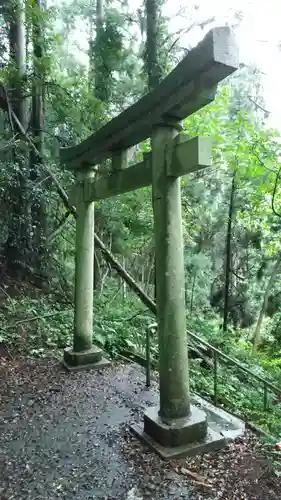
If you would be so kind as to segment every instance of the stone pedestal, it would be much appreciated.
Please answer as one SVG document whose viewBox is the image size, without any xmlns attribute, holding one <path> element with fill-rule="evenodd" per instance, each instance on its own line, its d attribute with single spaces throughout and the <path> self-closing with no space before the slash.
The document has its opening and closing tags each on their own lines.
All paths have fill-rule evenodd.
<svg viewBox="0 0 281 500">
<path fill-rule="evenodd" d="M 179 458 L 213 451 L 225 446 L 226 442 L 226 438 L 208 427 L 206 413 L 194 406 L 191 406 L 191 410 L 188 417 L 176 419 L 168 424 L 164 422 L 160 416 L 157 407 L 149 408 L 144 415 L 144 427 L 138 424 L 131 427 L 133 433 L 142 440 L 162 458 L 167 459 Z"/>
<path fill-rule="evenodd" d="M 68 371 L 75 371 L 91 369 L 97 369 L 105 367 L 110 365 L 110 361 L 102 357 L 102 350 L 94 346 L 90 347 L 92 348 L 83 351 L 77 352 L 72 349 L 74 348 L 68 348 L 64 350 L 64 355 L 63 364 Z"/>
<path fill-rule="evenodd" d="M 153 437 L 156 441 L 165 446 L 174 447 L 194 441 L 198 441 L 204 439 L 207 433 L 207 418 L 205 413 L 201 410 L 193 407 L 188 417 L 180 418 L 165 424 L 159 415 L 157 406 L 147 410 L 144 415 L 144 432 Z"/>
</svg>

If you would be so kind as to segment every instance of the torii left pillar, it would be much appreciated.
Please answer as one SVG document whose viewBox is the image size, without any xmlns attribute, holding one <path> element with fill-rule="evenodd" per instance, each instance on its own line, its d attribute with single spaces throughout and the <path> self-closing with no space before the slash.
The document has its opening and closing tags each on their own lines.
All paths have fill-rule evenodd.
<svg viewBox="0 0 281 500">
<path fill-rule="evenodd" d="M 78 171 L 76 181 L 76 243 L 75 266 L 75 298 L 74 329 L 73 346 L 65 349 L 63 364 L 69 371 L 96 368 L 100 368 L 108 365 L 109 361 L 103 358 L 102 350 L 92 344 L 93 332 L 93 299 L 94 265 L 94 202 L 84 202 L 84 186 L 85 182 L 94 176 L 94 172 L 89 169 Z"/>
</svg>

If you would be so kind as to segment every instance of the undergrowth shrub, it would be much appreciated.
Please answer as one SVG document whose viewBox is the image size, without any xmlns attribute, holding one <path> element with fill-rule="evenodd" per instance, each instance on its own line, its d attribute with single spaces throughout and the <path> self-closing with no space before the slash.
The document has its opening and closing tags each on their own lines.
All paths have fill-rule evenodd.
<svg viewBox="0 0 281 500">
<path fill-rule="evenodd" d="M 25 355 L 42 356 L 49 352 L 71 345 L 73 334 L 74 308 L 72 303 L 59 301 L 54 295 L 40 295 L 34 298 L 24 294 L 13 298 L 7 294 L 0 307 L 0 343 L 4 343 L 10 351 Z M 148 325 L 154 322 L 155 318 L 134 295 L 128 292 L 125 298 L 121 295 L 120 286 L 117 280 L 110 279 L 109 285 L 104 287 L 103 293 L 95 296 L 93 309 L 94 319 L 93 341 L 114 357 L 121 351 L 130 351 L 145 358 L 145 338 Z M 281 435 L 281 402 L 269 393 L 269 411 L 263 412 L 263 386 L 233 366 L 226 366 L 219 363 L 218 378 L 218 404 L 276 435 Z M 189 329 L 230 356 L 236 358 L 254 373 L 279 385 L 281 380 L 279 355 L 275 358 L 263 351 L 251 358 L 250 353 L 251 344 L 246 340 L 237 339 L 231 331 L 223 335 L 218 318 L 213 314 L 203 322 L 201 318 L 186 321 Z M 213 374 L 212 369 L 203 369 L 198 359 L 190 359 L 190 378 L 191 390 L 212 401 L 214 388 Z M 157 364 L 158 356 L 158 348 L 157 335 L 151 335 L 151 357 Z"/>
</svg>

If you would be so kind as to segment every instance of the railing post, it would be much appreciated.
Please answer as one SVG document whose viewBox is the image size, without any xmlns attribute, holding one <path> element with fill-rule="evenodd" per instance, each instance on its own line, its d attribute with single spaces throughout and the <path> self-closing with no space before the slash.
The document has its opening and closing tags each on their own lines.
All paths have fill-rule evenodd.
<svg viewBox="0 0 281 500">
<path fill-rule="evenodd" d="M 264 382 L 264 400 L 263 402 L 264 406 L 264 410 L 265 412 L 268 411 L 268 387 L 266 382 Z"/>
<path fill-rule="evenodd" d="M 145 348 L 146 352 L 146 387 L 149 388 L 151 384 L 151 362 L 150 343 L 150 337 L 151 333 L 155 327 L 154 325 L 149 325 L 146 330 L 146 344 Z"/>
<path fill-rule="evenodd" d="M 215 351 L 213 351 L 214 372 L 214 404 L 217 405 L 217 403 L 218 397 L 217 399 L 218 393 L 218 365 L 217 352 Z"/>
</svg>

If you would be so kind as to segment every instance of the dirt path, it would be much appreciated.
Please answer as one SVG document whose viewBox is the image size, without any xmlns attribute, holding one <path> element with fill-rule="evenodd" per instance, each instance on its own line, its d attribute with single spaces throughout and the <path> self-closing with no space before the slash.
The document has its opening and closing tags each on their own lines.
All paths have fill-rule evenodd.
<svg viewBox="0 0 281 500">
<path fill-rule="evenodd" d="M 144 408 L 155 403 L 158 388 L 154 385 L 149 391 L 145 388 L 143 374 L 138 367 L 119 363 L 106 370 L 66 374 L 55 360 L 33 361 L 15 361 L 1 362 L 1 418 L 4 430 L 0 438 L 1 453 L 0 500 L 47 500 L 64 499 L 70 500 L 115 499 L 134 500 L 148 498 L 158 500 L 183 498 L 193 500 L 222 498 L 226 500 L 277 500 L 280 496 L 279 480 L 272 476 L 260 451 L 260 442 L 250 434 L 234 443 L 218 454 L 212 454 L 190 460 L 183 460 L 172 463 L 164 463 L 153 454 L 149 452 L 129 433 L 128 424 L 140 419 Z"/>
</svg>

